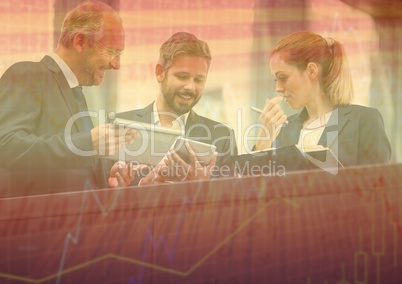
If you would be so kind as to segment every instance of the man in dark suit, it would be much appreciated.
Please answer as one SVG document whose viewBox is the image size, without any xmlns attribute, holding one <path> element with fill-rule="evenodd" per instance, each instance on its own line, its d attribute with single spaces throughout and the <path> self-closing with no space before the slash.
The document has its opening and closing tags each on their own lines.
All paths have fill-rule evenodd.
<svg viewBox="0 0 402 284">
<path fill-rule="evenodd" d="M 198 115 L 192 109 L 200 99 L 206 83 L 211 57 L 208 45 L 194 35 L 186 32 L 178 32 L 170 37 L 160 48 L 160 57 L 155 69 L 155 75 L 161 89 L 156 100 L 145 108 L 117 114 L 117 117 L 161 126 L 182 128 L 186 137 L 216 146 L 217 156 L 213 158 L 210 164 L 204 166 L 197 162 L 196 157 L 193 152 L 193 159 L 190 163 L 186 163 L 175 153 L 168 153 L 167 158 L 171 167 L 169 173 L 178 173 L 173 169 L 175 165 L 184 170 L 176 176 L 164 177 L 160 172 L 166 164 L 162 162 L 163 167 L 157 167 L 141 180 L 140 184 L 163 182 L 167 179 L 174 180 L 191 180 L 234 175 L 230 157 L 237 154 L 237 149 L 233 130 L 223 124 Z M 117 171 L 116 163 L 111 172 L 112 186 L 125 186 L 131 181 L 126 179 L 127 171 Z M 118 184 L 115 179 L 120 180 Z"/>
<path fill-rule="evenodd" d="M 12 196 L 26 194 L 35 194 L 95 188 L 100 184 L 104 184 L 99 156 L 106 153 L 109 146 L 109 137 L 114 137 L 117 142 L 125 144 L 134 139 L 135 133 L 118 133 L 107 125 L 93 126 L 90 116 L 96 117 L 96 113 L 89 113 L 80 86 L 89 86 L 101 84 L 106 71 L 120 68 L 120 55 L 124 48 L 124 32 L 121 17 L 109 6 L 100 2 L 92 1 L 80 5 L 68 13 L 64 20 L 58 46 L 54 52 L 46 56 L 39 62 L 19 62 L 10 67 L 0 79 L 0 162 L 2 186 L 1 196 Z"/>
</svg>

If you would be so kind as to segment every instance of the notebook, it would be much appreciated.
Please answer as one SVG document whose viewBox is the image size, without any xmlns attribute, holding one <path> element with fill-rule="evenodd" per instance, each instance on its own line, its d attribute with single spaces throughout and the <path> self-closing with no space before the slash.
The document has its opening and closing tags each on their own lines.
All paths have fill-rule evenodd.
<svg viewBox="0 0 402 284">
<path fill-rule="evenodd" d="M 312 169 L 320 169 L 335 174 L 339 171 L 337 170 L 343 166 L 331 149 L 321 146 L 300 149 L 296 144 L 292 146 L 288 146 L 258 151 L 251 152 L 247 154 L 238 155 L 232 157 L 237 174 L 241 176 L 246 176 L 265 175 L 269 176 L 278 175 L 286 175 L 287 172 Z"/>
</svg>

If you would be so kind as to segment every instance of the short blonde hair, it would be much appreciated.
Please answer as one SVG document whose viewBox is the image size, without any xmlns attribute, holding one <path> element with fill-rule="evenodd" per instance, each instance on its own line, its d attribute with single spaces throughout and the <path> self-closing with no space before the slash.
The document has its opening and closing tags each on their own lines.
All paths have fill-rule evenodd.
<svg viewBox="0 0 402 284">
<path fill-rule="evenodd" d="M 160 48 L 160 52 L 159 63 L 163 66 L 165 70 L 168 70 L 174 58 L 181 56 L 187 56 L 202 57 L 206 59 L 209 68 L 211 58 L 210 50 L 207 43 L 199 39 L 193 34 L 185 32 L 177 32 L 170 37 Z"/>
<path fill-rule="evenodd" d="M 88 1 L 81 4 L 66 14 L 62 25 L 61 34 L 59 40 L 59 44 L 68 47 L 71 43 L 76 33 L 80 33 L 85 34 L 89 39 L 93 43 L 103 37 L 103 33 L 104 19 L 106 14 L 114 17 L 117 21 L 122 22 L 121 18 L 113 8 L 103 2 L 95 1 Z"/>
</svg>

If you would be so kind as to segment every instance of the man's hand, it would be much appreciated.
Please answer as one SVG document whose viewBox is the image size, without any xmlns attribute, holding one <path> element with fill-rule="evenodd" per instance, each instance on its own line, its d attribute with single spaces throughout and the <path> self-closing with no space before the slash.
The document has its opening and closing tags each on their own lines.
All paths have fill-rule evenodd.
<svg viewBox="0 0 402 284">
<path fill-rule="evenodd" d="M 109 174 L 108 183 L 109 188 L 124 187 L 125 187 L 129 186 L 136 176 L 146 168 L 149 166 L 145 165 L 134 165 L 130 162 L 126 163 L 122 161 L 117 161 L 112 167 Z"/>
<path fill-rule="evenodd" d="M 172 181 L 184 181 L 197 180 L 210 179 L 213 169 L 216 163 L 218 153 L 216 151 L 213 155 L 209 164 L 208 165 L 204 165 L 198 160 L 197 155 L 188 142 L 185 145 L 190 155 L 190 164 L 186 163 L 174 150 L 170 150 L 167 155 L 167 157 L 164 161 L 166 166 L 165 172 L 164 172 L 166 176 L 164 176 L 165 180 Z"/>
<path fill-rule="evenodd" d="M 165 165 L 161 164 L 159 164 L 151 170 L 148 175 L 141 179 L 138 185 L 143 185 L 158 184 L 167 182 L 166 178 L 165 180 L 166 172 L 167 170 Z"/>
</svg>

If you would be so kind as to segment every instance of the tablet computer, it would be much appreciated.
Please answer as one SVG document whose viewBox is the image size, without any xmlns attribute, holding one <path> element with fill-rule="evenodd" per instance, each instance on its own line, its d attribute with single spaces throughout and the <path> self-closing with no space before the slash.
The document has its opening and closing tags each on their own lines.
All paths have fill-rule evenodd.
<svg viewBox="0 0 402 284">
<path fill-rule="evenodd" d="M 181 130 L 173 128 L 159 126 L 120 118 L 116 118 L 114 121 L 115 127 L 123 128 L 130 128 L 138 131 L 139 135 L 134 141 L 133 143 L 119 149 L 106 158 L 124 161 L 130 161 L 142 164 L 156 165 L 160 162 L 175 142 L 177 138 L 183 134 Z"/>
<path fill-rule="evenodd" d="M 185 144 L 188 143 L 194 151 L 196 155 L 199 162 L 203 165 L 208 165 L 210 162 L 212 157 L 216 150 L 216 146 L 209 144 L 186 138 L 178 137 L 174 144 L 173 149 L 185 162 L 189 164 L 191 163 L 190 154 Z"/>
</svg>

